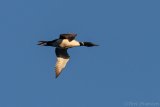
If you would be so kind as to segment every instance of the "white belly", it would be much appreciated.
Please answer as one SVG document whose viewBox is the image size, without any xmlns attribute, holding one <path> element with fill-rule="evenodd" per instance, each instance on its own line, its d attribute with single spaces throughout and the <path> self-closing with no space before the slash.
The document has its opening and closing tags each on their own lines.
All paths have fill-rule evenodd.
<svg viewBox="0 0 160 107">
<path fill-rule="evenodd" d="M 60 47 L 65 48 L 69 48 L 73 47 L 80 46 L 80 43 L 78 41 L 74 40 L 70 41 L 67 39 L 63 39 L 63 40 L 60 45 Z"/>
</svg>

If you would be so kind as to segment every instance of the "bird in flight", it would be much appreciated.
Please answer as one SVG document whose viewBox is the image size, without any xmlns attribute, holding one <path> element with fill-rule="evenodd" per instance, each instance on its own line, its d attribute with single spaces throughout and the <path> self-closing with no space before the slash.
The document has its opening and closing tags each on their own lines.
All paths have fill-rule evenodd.
<svg viewBox="0 0 160 107">
<path fill-rule="evenodd" d="M 57 61 L 55 67 L 56 78 L 57 78 L 65 67 L 67 63 L 68 62 L 70 57 L 67 51 L 69 48 L 81 46 L 91 47 L 94 46 L 98 46 L 98 45 L 91 42 L 80 42 L 76 40 L 75 41 L 75 37 L 78 35 L 73 33 L 69 33 L 67 34 L 60 34 L 60 35 L 59 39 L 55 39 L 51 41 L 39 41 L 38 45 L 44 46 L 48 46 L 55 47 L 55 52 L 57 59 Z"/>
</svg>

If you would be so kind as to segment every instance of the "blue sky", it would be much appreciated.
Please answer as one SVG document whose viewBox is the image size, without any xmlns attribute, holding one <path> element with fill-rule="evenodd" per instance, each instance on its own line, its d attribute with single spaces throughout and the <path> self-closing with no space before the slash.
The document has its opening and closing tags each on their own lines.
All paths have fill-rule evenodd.
<svg viewBox="0 0 160 107">
<path fill-rule="evenodd" d="M 160 87 L 159 83 L 160 67 L 160 52 L 159 48 L 160 44 L 160 16 L 159 12 L 160 8 L 160 0 L 1 0 L 0 3 L 0 54 L 0 103 L 0 107 L 119 107 L 128 107 L 133 106 L 134 103 L 140 104 L 141 102 L 150 103 L 158 103 L 160 107 Z M 91 41 L 101 45 L 98 47 L 89 48 L 83 47 L 79 47 L 71 49 L 69 51 L 71 58 L 66 68 L 58 79 L 54 79 L 55 75 L 53 70 L 56 59 L 54 51 L 51 47 L 41 47 L 36 45 L 38 40 L 51 40 L 57 38 L 60 33 L 67 33 L 70 32 L 78 33 L 77 40 L 82 41 Z"/>
</svg>

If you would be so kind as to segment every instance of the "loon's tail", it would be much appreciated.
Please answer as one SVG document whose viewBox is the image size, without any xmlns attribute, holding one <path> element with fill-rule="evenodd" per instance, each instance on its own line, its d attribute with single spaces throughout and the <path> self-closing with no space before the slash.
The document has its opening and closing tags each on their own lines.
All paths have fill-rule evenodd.
<svg viewBox="0 0 160 107">
<path fill-rule="evenodd" d="M 55 46 L 56 43 L 58 39 L 55 39 L 51 41 L 38 41 L 40 42 L 36 45 L 47 46 Z"/>
<path fill-rule="evenodd" d="M 38 41 L 40 42 L 36 45 L 47 46 L 48 46 L 48 41 Z"/>
</svg>

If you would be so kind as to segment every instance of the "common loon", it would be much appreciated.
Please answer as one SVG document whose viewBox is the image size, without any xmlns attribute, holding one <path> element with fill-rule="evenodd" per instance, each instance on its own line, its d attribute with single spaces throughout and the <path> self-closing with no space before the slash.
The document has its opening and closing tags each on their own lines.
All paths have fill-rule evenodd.
<svg viewBox="0 0 160 107">
<path fill-rule="evenodd" d="M 55 50 L 56 55 L 57 57 L 57 61 L 55 67 L 56 78 L 60 75 L 61 71 L 65 68 L 66 65 L 69 60 L 70 57 L 68 53 L 67 54 L 67 49 L 70 48 L 80 46 L 92 47 L 93 46 L 98 46 L 98 45 L 91 42 L 80 42 L 75 40 L 75 37 L 78 35 L 73 33 L 69 33 L 67 34 L 60 34 L 60 35 L 59 39 L 55 39 L 51 41 L 39 41 L 38 45 L 45 46 L 49 46 L 56 47 Z"/>
</svg>

